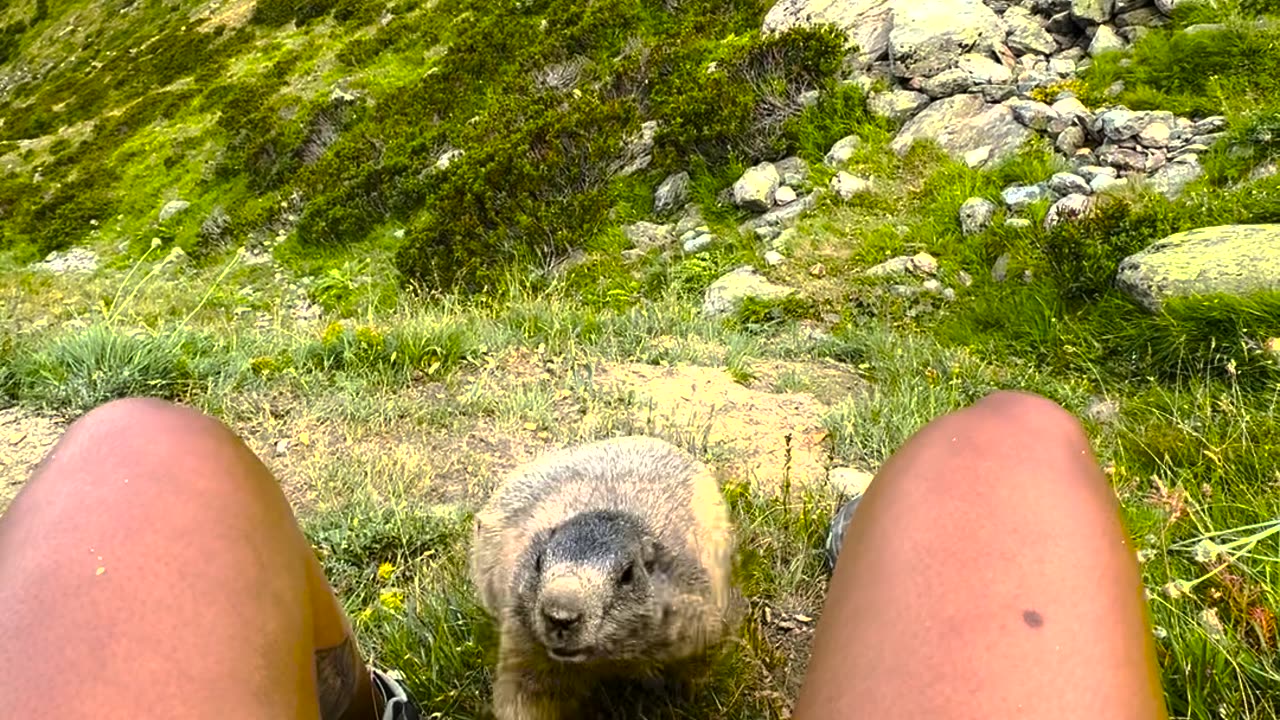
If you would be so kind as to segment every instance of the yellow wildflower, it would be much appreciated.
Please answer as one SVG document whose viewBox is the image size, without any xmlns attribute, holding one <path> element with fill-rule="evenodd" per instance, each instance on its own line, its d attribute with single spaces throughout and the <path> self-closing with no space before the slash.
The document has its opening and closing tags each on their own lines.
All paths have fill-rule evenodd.
<svg viewBox="0 0 1280 720">
<path fill-rule="evenodd" d="M 379 580 L 384 581 L 388 580 L 393 573 L 395 569 L 394 565 L 388 562 L 383 562 L 379 567 L 377 573 Z"/>
<path fill-rule="evenodd" d="M 392 611 L 398 611 L 402 609 L 404 597 L 402 592 L 397 590 L 385 590 L 380 593 L 380 601 L 383 606 Z"/>
</svg>

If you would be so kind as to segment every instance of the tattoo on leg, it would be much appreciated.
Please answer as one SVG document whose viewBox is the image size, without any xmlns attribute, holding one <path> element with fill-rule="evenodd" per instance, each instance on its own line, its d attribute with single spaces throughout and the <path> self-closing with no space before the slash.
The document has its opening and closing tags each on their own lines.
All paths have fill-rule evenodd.
<svg viewBox="0 0 1280 720">
<path fill-rule="evenodd" d="M 357 681 L 355 674 L 356 661 L 356 650 L 351 637 L 347 636 L 342 643 L 334 647 L 316 650 L 315 658 L 318 698 L 322 720 L 338 720 L 346 712 L 354 697 Z"/>
</svg>

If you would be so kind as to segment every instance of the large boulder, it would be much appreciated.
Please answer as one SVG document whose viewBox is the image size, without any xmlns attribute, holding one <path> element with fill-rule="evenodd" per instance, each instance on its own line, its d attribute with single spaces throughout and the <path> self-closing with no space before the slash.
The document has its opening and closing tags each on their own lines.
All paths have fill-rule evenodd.
<svg viewBox="0 0 1280 720">
<path fill-rule="evenodd" d="M 718 318 L 733 314 L 746 298 L 750 297 L 766 300 L 780 300 L 793 294 L 796 289 L 772 283 L 758 273 L 750 266 L 741 266 L 716 280 L 705 291 L 702 311 L 703 317 Z"/>
<path fill-rule="evenodd" d="M 1119 266 L 1116 282 L 1120 289 L 1149 311 L 1157 312 L 1166 299 L 1209 294 L 1244 295 L 1259 291 L 1280 290 L 1280 224 L 1205 227 L 1172 235 L 1123 260 Z"/>
<path fill-rule="evenodd" d="M 901 2 L 896 6 L 889 38 L 894 58 L 894 71 L 902 77 L 931 76 L 953 67 L 959 56 L 969 52 L 991 52 L 1006 39 L 1007 29 L 1002 19 L 981 0 L 933 0 L 929 2 Z"/>
<path fill-rule="evenodd" d="M 763 31 L 765 35 L 783 32 L 798 26 L 829 24 L 835 25 L 845 32 L 849 43 L 858 48 L 857 60 L 864 65 L 875 61 L 883 56 L 889 45 L 890 30 L 893 25 L 893 2 L 889 0 L 779 0 L 766 15 L 763 22 Z"/>
<path fill-rule="evenodd" d="M 957 159 L 961 159 L 967 153 L 985 148 L 990 150 L 988 162 L 998 163 L 1012 155 L 1033 135 L 1033 131 L 1018 122 L 1011 109 L 1003 105 L 986 103 L 980 95 L 966 94 L 955 96 L 933 103 L 918 114 L 902 128 L 891 146 L 899 154 L 905 154 L 916 140 L 931 140 L 938 143 L 946 152 Z"/>
<path fill-rule="evenodd" d="M 1013 51 L 1024 54 L 1028 53 L 1048 55 L 1058 50 L 1058 46 L 1052 35 L 1047 31 L 1039 20 L 1029 11 L 1022 7 L 1014 6 L 1006 11 L 1003 18 L 1008 28 L 1007 46 Z"/>
</svg>

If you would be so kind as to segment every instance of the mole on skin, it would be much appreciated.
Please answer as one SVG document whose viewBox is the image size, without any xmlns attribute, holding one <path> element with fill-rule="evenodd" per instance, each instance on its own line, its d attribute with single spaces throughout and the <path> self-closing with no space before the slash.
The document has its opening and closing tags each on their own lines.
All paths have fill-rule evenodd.
<svg viewBox="0 0 1280 720">
<path fill-rule="evenodd" d="M 1025 623 L 1032 628 L 1038 628 L 1044 625 L 1044 620 L 1041 614 L 1033 610 L 1027 610 L 1023 612 L 1022 617 Z"/>
</svg>

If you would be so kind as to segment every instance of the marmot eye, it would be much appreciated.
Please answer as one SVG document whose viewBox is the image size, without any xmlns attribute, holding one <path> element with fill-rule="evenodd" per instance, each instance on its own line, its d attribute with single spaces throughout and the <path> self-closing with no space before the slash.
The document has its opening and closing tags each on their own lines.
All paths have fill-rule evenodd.
<svg viewBox="0 0 1280 720">
<path fill-rule="evenodd" d="M 619 578 L 619 583 L 623 585 L 628 585 L 633 581 L 634 573 L 634 562 L 629 562 L 625 567 Z"/>
</svg>

